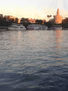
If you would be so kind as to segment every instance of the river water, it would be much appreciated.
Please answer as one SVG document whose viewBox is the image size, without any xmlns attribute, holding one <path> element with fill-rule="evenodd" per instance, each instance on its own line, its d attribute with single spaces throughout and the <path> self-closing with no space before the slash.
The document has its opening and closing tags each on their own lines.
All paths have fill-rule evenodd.
<svg viewBox="0 0 68 91">
<path fill-rule="evenodd" d="M 0 34 L 0 91 L 68 91 L 67 88 L 68 90 L 68 31 L 66 30 L 46 31 L 48 30 L 44 31 L 39 30 L 37 31 L 1 31 Z"/>
</svg>

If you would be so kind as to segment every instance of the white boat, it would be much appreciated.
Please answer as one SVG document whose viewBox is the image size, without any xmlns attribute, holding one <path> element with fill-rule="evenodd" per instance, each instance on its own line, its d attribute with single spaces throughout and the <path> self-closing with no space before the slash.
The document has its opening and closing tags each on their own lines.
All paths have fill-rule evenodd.
<svg viewBox="0 0 68 91">
<path fill-rule="evenodd" d="M 27 29 L 30 30 L 47 30 L 47 26 L 39 24 L 31 24 L 27 26 Z"/>
<path fill-rule="evenodd" d="M 13 24 L 9 27 L 7 28 L 10 30 L 26 30 L 25 26 L 16 24 Z"/>
<path fill-rule="evenodd" d="M 45 25 L 41 25 L 41 30 L 47 30 L 49 28 Z"/>
<path fill-rule="evenodd" d="M 49 29 L 57 30 L 58 29 L 62 30 L 62 26 L 57 24 L 55 25 L 54 25 Z"/>
</svg>

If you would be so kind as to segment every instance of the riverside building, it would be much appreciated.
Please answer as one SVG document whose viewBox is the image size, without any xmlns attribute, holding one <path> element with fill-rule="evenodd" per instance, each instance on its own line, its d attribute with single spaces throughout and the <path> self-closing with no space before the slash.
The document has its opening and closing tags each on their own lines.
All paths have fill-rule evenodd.
<svg viewBox="0 0 68 91">
<path fill-rule="evenodd" d="M 62 22 L 62 16 L 60 14 L 59 7 L 57 10 L 57 14 L 54 18 L 55 22 L 55 24 L 61 24 Z"/>
</svg>

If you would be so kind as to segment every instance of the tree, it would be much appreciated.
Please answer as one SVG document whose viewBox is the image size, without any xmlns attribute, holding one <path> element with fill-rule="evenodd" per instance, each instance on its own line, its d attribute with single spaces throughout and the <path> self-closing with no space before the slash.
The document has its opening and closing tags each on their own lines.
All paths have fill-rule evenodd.
<svg viewBox="0 0 68 91">
<path fill-rule="evenodd" d="M 21 24 L 23 24 L 26 28 L 30 23 L 30 21 L 29 23 L 28 18 L 21 18 Z"/>
<path fill-rule="evenodd" d="M 44 22 L 42 20 L 38 20 L 37 18 L 36 23 L 38 24 L 42 24 Z"/>
<path fill-rule="evenodd" d="M 64 28 L 68 28 L 68 18 L 65 18 L 62 23 L 62 27 Z"/>
</svg>

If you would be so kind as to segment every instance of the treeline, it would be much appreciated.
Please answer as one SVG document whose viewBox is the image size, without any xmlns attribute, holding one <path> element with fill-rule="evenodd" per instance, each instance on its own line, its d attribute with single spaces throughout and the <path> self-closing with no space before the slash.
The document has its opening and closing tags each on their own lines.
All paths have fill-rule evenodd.
<svg viewBox="0 0 68 91">
<path fill-rule="evenodd" d="M 6 20 L 6 18 L 5 17 L 1 17 L 0 20 L 0 26 L 7 26 L 11 25 L 11 22 Z"/>
<path fill-rule="evenodd" d="M 61 24 L 55 24 L 54 19 L 52 19 L 45 23 L 45 25 L 49 26 L 47 27 L 50 28 L 55 25 L 60 25 L 64 28 L 68 28 L 68 18 L 67 18 L 63 19 L 63 20 Z"/>
<path fill-rule="evenodd" d="M 26 27 L 30 24 L 34 23 L 35 24 L 43 24 L 47 26 L 48 26 L 48 28 L 52 27 L 54 24 L 55 26 L 54 19 L 50 19 L 47 23 L 46 20 L 36 19 L 22 18 L 20 20 L 16 17 L 10 16 L 3 16 L 1 13 L 0 15 L 0 26 L 9 26 L 13 23 L 19 24 L 18 23 L 22 24 Z M 63 19 L 62 24 L 59 24 L 64 28 L 68 28 L 68 18 L 64 18 L 66 19 Z"/>
<path fill-rule="evenodd" d="M 1 13 L 0 16 L 0 26 L 9 26 L 14 23 L 19 24 L 17 23 L 22 24 L 26 27 L 30 24 L 34 23 L 37 24 L 45 24 L 46 21 L 44 20 L 38 19 L 34 19 L 24 18 L 18 19 L 17 17 L 9 16 L 3 16 Z"/>
<path fill-rule="evenodd" d="M 18 22 L 18 18 L 14 18 L 16 19 L 12 18 L 10 17 L 12 16 L 3 16 L 1 13 L 0 15 L 0 26 L 9 26 L 13 23 L 17 23 Z"/>
<path fill-rule="evenodd" d="M 20 23 L 21 24 L 22 24 L 26 27 L 30 24 L 45 24 L 47 22 L 45 20 L 37 19 L 33 19 L 29 20 L 29 18 L 21 18 Z"/>
<path fill-rule="evenodd" d="M 64 28 L 68 28 L 68 18 L 65 18 L 62 23 L 62 27 Z"/>
<path fill-rule="evenodd" d="M 56 25 L 54 19 L 50 19 L 47 23 L 46 20 L 36 19 L 34 23 L 37 24 L 43 24 L 47 26 L 49 27 L 47 28 L 50 28 L 55 25 Z M 30 22 L 28 18 L 21 18 L 21 22 L 20 23 L 24 25 L 26 27 L 30 24 L 34 22 Z M 61 24 L 56 24 L 59 25 L 60 25 L 64 28 L 68 28 L 68 18 L 67 18 L 63 19 L 63 20 Z"/>
</svg>

